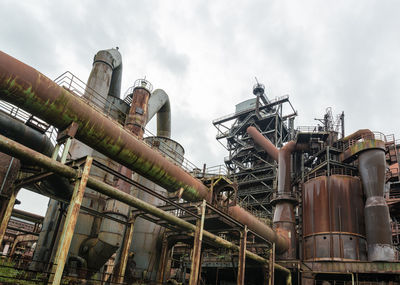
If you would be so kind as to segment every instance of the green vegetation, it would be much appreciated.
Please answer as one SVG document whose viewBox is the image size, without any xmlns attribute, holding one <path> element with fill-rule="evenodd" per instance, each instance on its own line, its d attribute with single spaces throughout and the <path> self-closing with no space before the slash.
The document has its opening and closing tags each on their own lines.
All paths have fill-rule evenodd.
<svg viewBox="0 0 400 285">
<path fill-rule="evenodd" d="M 39 284 L 45 284 L 46 277 L 46 273 L 35 273 L 23 270 L 17 267 L 15 262 L 9 261 L 4 258 L 0 258 L 0 284 L 20 284 L 24 285 Z"/>
</svg>

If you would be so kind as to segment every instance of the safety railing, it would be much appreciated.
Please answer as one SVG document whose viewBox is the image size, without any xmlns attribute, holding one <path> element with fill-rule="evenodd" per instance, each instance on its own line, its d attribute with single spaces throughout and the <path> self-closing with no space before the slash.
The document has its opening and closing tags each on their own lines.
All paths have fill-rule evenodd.
<svg viewBox="0 0 400 285">
<path fill-rule="evenodd" d="M 86 85 L 87 84 L 69 71 L 66 71 L 54 80 L 55 83 L 64 88 L 71 93 L 83 99 L 90 105 L 101 111 L 103 113 L 109 116 L 112 110 L 113 109 L 117 109 L 122 117 L 118 120 L 120 124 L 124 124 L 126 117 L 125 110 L 120 109 L 119 107 L 109 100 L 108 100 L 92 88 Z"/>
<path fill-rule="evenodd" d="M 29 118 L 32 115 L 22 109 L 13 105 L 9 103 L 4 101 L 0 101 L 0 110 L 6 113 L 11 116 L 11 117 L 16 118 L 25 123 Z"/>
<path fill-rule="evenodd" d="M 153 90 L 153 86 L 148 80 L 144 79 L 137 79 L 134 83 L 134 85 L 128 88 L 124 95 L 124 101 L 128 103 L 130 105 L 132 101 L 132 95 L 135 88 L 143 88 L 147 90 L 150 94 Z"/>
<path fill-rule="evenodd" d="M 40 119 L 32 115 L 24 110 L 17 107 L 7 102 L 0 100 L 0 110 L 7 114 L 11 117 L 25 124 L 29 122 L 35 122 L 35 125 L 36 123 L 38 129 L 42 128 L 44 133 L 49 137 L 53 145 L 55 145 L 57 137 L 58 131 L 55 127 L 48 125 L 47 123 Z"/>
<path fill-rule="evenodd" d="M 205 175 L 210 176 L 227 176 L 229 175 L 228 170 L 226 167 L 226 165 L 224 165 L 220 164 L 222 165 L 217 165 L 209 167 L 208 166 L 205 170 Z"/>
<path fill-rule="evenodd" d="M 329 175 L 342 175 L 353 176 L 357 176 L 358 174 L 357 170 L 355 170 L 347 168 L 331 168 L 329 171 Z M 304 179 L 307 181 L 314 178 L 328 175 L 328 171 L 326 169 L 322 169 L 305 175 Z"/>
<path fill-rule="evenodd" d="M 109 115 L 108 111 L 111 111 L 111 106 L 118 109 L 116 105 L 99 95 L 96 91 L 89 87 L 81 80 L 69 71 L 67 71 L 55 79 L 55 82 L 66 89 L 74 95 L 82 98 L 90 105 L 95 107 L 104 114 Z M 167 144 L 161 141 L 157 147 L 160 153 L 174 161 L 178 165 L 188 172 L 192 174 L 194 169 L 198 169 L 198 167 L 187 159 L 181 154 L 177 152 Z M 6 113 L 12 117 L 19 120 L 25 124 L 32 118 L 31 114 L 7 102 L 0 100 L 0 110 Z M 36 121 L 47 126 L 47 131 L 45 131 L 46 134 L 50 139 L 55 146 L 57 137 L 58 131 L 55 127 L 49 126 L 42 120 L 36 117 L 34 117 Z M 145 128 L 144 137 L 155 137 L 155 135 Z M 150 146 L 154 148 L 150 141 L 146 141 Z M 120 113 L 126 114 L 124 111 L 119 109 Z M 153 87 L 149 82 L 147 86 Z M 104 106 L 108 106 L 107 110 L 105 110 Z M 140 80 L 138 84 L 144 80 Z"/>
<path fill-rule="evenodd" d="M 157 146 L 153 145 L 150 140 L 144 140 L 147 144 L 156 150 L 158 150 L 161 154 L 170 159 L 176 164 L 188 172 L 193 174 L 193 173 L 195 169 L 199 169 L 196 165 L 187 159 L 181 154 L 174 149 L 172 147 L 160 140 L 157 140 Z M 147 129 L 145 129 L 144 136 L 144 138 L 155 137 L 157 136 Z"/>
<path fill-rule="evenodd" d="M 300 126 L 296 129 L 298 132 L 311 133 L 324 132 L 324 127 L 320 126 Z"/>
<path fill-rule="evenodd" d="M 358 143 L 369 140 L 378 140 L 382 141 L 386 143 L 387 142 L 386 137 L 383 133 L 379 132 L 367 132 L 359 135 L 346 141 L 342 144 L 342 150 L 344 151 L 348 149 Z"/>
<path fill-rule="evenodd" d="M 255 107 L 253 106 L 239 112 L 232 113 L 213 120 L 213 124 L 218 122 L 221 121 L 222 121 L 231 117 L 240 116 L 240 115 L 248 113 L 250 111 L 255 109 Z M 283 96 L 277 97 L 271 100 L 270 101 L 268 105 L 274 104 L 274 103 L 285 100 L 289 98 L 289 95 L 285 95 Z M 260 107 L 262 107 L 261 105 Z"/>
</svg>

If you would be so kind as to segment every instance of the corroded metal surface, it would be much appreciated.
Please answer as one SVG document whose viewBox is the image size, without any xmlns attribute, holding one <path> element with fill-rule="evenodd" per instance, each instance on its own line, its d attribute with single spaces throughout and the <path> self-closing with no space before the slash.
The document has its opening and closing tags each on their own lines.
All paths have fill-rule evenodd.
<svg viewBox="0 0 400 285">
<path fill-rule="evenodd" d="M 140 138 L 142 138 L 144 133 L 144 128 L 147 122 L 148 106 L 148 102 L 150 97 L 150 93 L 147 89 L 138 87 L 134 89 L 132 96 L 132 101 L 130 109 L 125 123 L 125 127 Z"/>
<path fill-rule="evenodd" d="M 245 227 L 241 233 L 240 246 L 240 248 L 238 260 L 238 268 L 237 281 L 237 285 L 244 285 L 245 275 L 245 262 L 246 260 L 245 255 L 247 239 L 247 228 L 245 225 Z"/>
<path fill-rule="evenodd" d="M 270 156 L 278 162 L 278 185 L 274 202 L 276 204 L 273 221 L 274 223 L 274 227 L 278 233 L 280 235 L 286 239 L 288 244 L 288 248 L 286 252 L 280 250 L 280 246 L 278 243 L 276 249 L 280 259 L 293 259 L 297 258 L 297 247 L 296 228 L 294 212 L 294 204 L 295 200 L 286 198 L 291 196 L 291 154 L 296 150 L 304 149 L 307 146 L 298 145 L 293 141 L 288 142 L 287 144 L 280 149 L 278 149 L 254 127 L 249 127 L 247 131 L 257 144 L 261 146 Z"/>
<path fill-rule="evenodd" d="M 83 198 L 84 192 L 89 175 L 91 165 L 93 159 L 90 157 L 88 157 L 85 164 L 81 177 L 76 180 L 74 190 L 68 209 L 67 214 L 62 232 L 60 238 L 55 259 L 55 263 L 52 269 L 52 273 L 49 282 L 56 285 L 60 284 L 64 268 L 67 258 L 70 245 L 74 231 L 81 203 Z"/>
<path fill-rule="evenodd" d="M 325 272 L 346 273 L 350 272 L 357 273 L 372 273 L 395 274 L 399 274 L 400 270 L 400 262 L 370 262 L 343 261 L 339 262 L 304 262 L 300 268 L 305 272 L 309 271 L 318 272 Z"/>
<path fill-rule="evenodd" d="M 12 157 L 6 154 L 2 153 L 0 153 L 0 193 L 4 196 L 0 198 L 0 201 L 3 200 L 3 197 L 9 196 L 13 187 L 12 187 L 14 183 L 17 178 L 17 175 L 21 165 L 19 160 Z"/>
<path fill-rule="evenodd" d="M 121 250 L 121 257 L 120 264 L 117 271 L 117 282 L 122 283 L 125 275 L 128 260 L 129 254 L 129 245 L 131 244 L 133 235 L 133 230 L 135 221 L 135 217 L 131 217 L 131 218 L 125 232 L 125 237 Z"/>
<path fill-rule="evenodd" d="M 198 213 L 200 216 L 200 220 L 199 218 L 196 222 L 196 229 L 194 235 L 194 242 L 192 251 L 191 262 L 191 269 L 190 274 L 189 285 L 196 285 L 198 284 L 200 268 L 201 254 L 203 236 L 204 226 L 205 213 L 206 207 L 206 202 L 204 199 L 202 203 L 198 208 Z"/>
<path fill-rule="evenodd" d="M 72 94 L 29 66 L 3 53 L 0 53 L 0 98 L 22 108 L 61 129 L 65 128 L 73 122 L 77 122 L 79 126 L 76 138 L 133 170 L 172 192 L 183 189 L 183 198 L 190 201 L 205 199 L 210 200 L 211 191 L 199 181 L 174 164 L 168 161 L 160 154 L 154 151 L 144 143 L 105 115 L 91 107 L 82 99 Z"/>
<path fill-rule="evenodd" d="M 366 198 L 365 209 L 365 217 L 366 233 L 368 244 L 368 261 L 394 261 L 394 251 L 392 247 L 392 243 L 390 223 L 389 210 L 383 195 L 385 182 L 385 151 L 378 149 L 371 149 L 361 153 L 359 157 L 359 169 Z"/>
<path fill-rule="evenodd" d="M 342 175 L 334 175 L 329 177 L 324 176 L 315 178 L 308 181 L 304 184 L 303 191 L 303 222 L 304 256 L 304 260 L 333 260 L 337 259 L 358 260 L 366 260 L 366 246 L 364 220 L 364 210 L 363 195 L 359 178 Z"/>
<path fill-rule="evenodd" d="M 288 242 L 286 238 L 280 234 L 271 229 L 258 219 L 242 208 L 238 206 L 233 206 L 228 208 L 228 214 L 235 219 L 248 226 L 248 228 L 262 236 L 264 238 L 276 244 L 277 252 L 281 253 L 285 252 L 288 248 Z"/>
<path fill-rule="evenodd" d="M 340 160 L 345 162 L 350 160 L 351 159 L 356 155 L 364 151 L 371 149 L 378 149 L 385 150 L 385 142 L 384 142 L 380 140 L 371 139 L 367 139 L 356 143 L 352 145 L 347 149 L 343 151 L 344 152 L 340 154 Z"/>
<path fill-rule="evenodd" d="M 13 207 L 14 207 L 15 202 L 17 194 L 18 191 L 15 191 L 13 188 L 13 191 L 11 191 L 9 199 L 8 199 L 6 204 L 4 204 L 5 207 L 4 212 L 1 218 L 2 218 L 0 224 L 0 245 L 3 241 L 4 235 L 5 235 L 8 224 L 11 217 Z"/>
</svg>

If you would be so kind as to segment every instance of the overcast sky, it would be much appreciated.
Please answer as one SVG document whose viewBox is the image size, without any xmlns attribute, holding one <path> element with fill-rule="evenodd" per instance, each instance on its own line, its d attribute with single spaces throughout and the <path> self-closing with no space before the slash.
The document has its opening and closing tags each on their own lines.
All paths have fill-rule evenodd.
<svg viewBox="0 0 400 285">
<path fill-rule="evenodd" d="M 215 140 L 216 130 L 210 122 L 214 119 L 233 112 L 235 104 L 252 97 L 254 75 L 263 83 L 270 98 L 289 94 L 292 103 L 299 113 L 295 126 L 315 124 L 314 118 L 322 117 L 327 107 L 333 107 L 333 114 L 345 111 L 347 135 L 363 127 L 400 137 L 397 115 L 400 103 L 400 1 L 174 1 L 0 1 L 0 19 L 3 28 L 0 34 L 0 50 L 32 66 L 53 80 L 67 69 L 86 82 L 90 72 L 93 58 L 98 50 L 119 46 L 124 65 L 122 84 L 123 93 L 138 78 L 146 77 L 157 88 L 162 88 L 169 94 L 172 106 L 172 137 L 183 145 L 188 159 L 200 166 L 222 164 L 227 151 Z M 22 205 L 27 205 L 31 201 L 23 201 Z"/>
</svg>

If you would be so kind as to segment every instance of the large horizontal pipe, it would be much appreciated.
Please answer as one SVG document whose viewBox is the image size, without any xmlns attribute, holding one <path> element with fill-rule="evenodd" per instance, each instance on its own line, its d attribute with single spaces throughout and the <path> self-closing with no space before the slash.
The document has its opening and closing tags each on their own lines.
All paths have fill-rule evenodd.
<svg viewBox="0 0 400 285">
<path fill-rule="evenodd" d="M 194 233 L 196 226 L 154 206 L 126 193 L 119 190 L 118 189 L 92 177 L 89 177 L 86 186 L 100 193 L 129 205 L 166 221 L 175 226 Z M 33 163 L 55 173 L 70 179 L 76 179 L 79 175 L 79 171 L 39 153 L 5 137 L 0 135 L 0 151 L 4 152 L 25 162 Z M 240 247 L 207 231 L 203 231 L 203 236 L 216 245 L 229 249 L 238 251 Z M 262 264 L 269 264 L 268 260 L 247 250 L 246 252 L 246 257 Z M 275 267 L 286 272 L 290 272 L 285 268 L 276 264 Z"/>
<path fill-rule="evenodd" d="M 0 51 L 0 99 L 7 101 L 29 112 L 62 130 L 69 126 L 73 121 L 80 125 L 75 137 L 79 140 L 103 154 L 143 176 L 171 192 L 179 191 L 184 199 L 188 201 L 198 201 L 204 199 L 211 202 L 211 191 L 199 180 L 195 178 L 178 166 L 168 160 L 124 128 L 119 124 L 91 106 L 84 100 L 72 94 L 33 68 Z M 276 243 L 277 252 L 285 251 L 288 246 L 280 235 L 270 229 L 267 225 L 254 222 L 248 225 L 249 229 L 254 231 L 261 236 L 270 241 Z M 239 214 L 236 219 L 243 224 L 247 224 L 247 220 Z M 257 224 L 257 228 L 252 228 L 251 224 Z M 258 219 L 251 215 L 251 219 Z"/>
<path fill-rule="evenodd" d="M 33 68 L 0 51 L 0 99 L 7 101 L 33 114 L 61 130 L 69 126 L 73 121 L 80 125 L 75 137 L 79 140 L 152 181 L 171 192 L 182 190 L 182 197 L 188 201 L 211 200 L 211 191 L 199 181 L 173 163 L 164 158 L 161 154 L 153 150 L 142 141 L 107 116 L 88 105 L 86 101 L 72 94 Z"/>
</svg>

